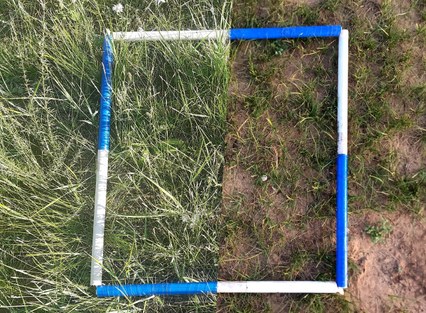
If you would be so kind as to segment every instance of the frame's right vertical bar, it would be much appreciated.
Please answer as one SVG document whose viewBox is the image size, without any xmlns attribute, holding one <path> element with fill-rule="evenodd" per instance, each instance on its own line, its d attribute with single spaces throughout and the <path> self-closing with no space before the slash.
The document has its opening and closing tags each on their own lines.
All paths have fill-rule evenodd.
<svg viewBox="0 0 426 313">
<path fill-rule="evenodd" d="M 337 190 L 336 235 L 336 282 L 338 287 L 346 288 L 348 284 L 348 267 L 347 248 L 348 242 L 347 237 L 348 219 L 347 215 L 348 205 L 347 175 L 348 169 L 348 82 L 348 43 L 349 39 L 348 30 L 342 30 L 339 37 L 338 52 L 338 106 L 337 110 L 338 136 L 337 176 Z"/>
</svg>

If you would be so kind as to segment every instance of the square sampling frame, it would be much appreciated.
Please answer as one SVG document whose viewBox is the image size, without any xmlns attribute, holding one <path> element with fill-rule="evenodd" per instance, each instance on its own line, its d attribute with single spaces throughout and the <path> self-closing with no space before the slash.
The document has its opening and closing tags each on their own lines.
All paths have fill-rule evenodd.
<svg viewBox="0 0 426 313">
<path fill-rule="evenodd" d="M 269 28 L 248 28 L 224 30 L 155 31 L 121 32 L 106 33 L 103 44 L 101 91 L 96 180 L 95 205 L 90 284 L 96 286 L 97 297 L 138 296 L 165 295 L 189 295 L 211 293 L 342 293 L 348 284 L 347 237 L 348 220 L 347 215 L 348 202 L 347 183 L 348 159 L 347 148 L 348 140 L 348 30 L 344 30 L 338 25 L 326 26 L 304 26 Z M 102 276 L 107 183 L 112 93 L 113 41 L 202 40 L 258 40 L 300 38 L 338 37 L 338 85 L 337 122 L 338 126 L 336 192 L 336 281 L 228 281 L 163 283 L 155 284 L 110 285 L 102 285 Z"/>
</svg>

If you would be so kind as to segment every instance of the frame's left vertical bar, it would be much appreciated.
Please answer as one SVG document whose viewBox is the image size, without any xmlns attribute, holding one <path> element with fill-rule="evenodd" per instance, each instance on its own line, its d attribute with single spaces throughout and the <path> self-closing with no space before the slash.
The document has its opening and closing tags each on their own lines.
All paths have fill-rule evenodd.
<svg viewBox="0 0 426 313">
<path fill-rule="evenodd" d="M 95 204 L 94 215 L 92 251 L 91 270 L 91 276 L 90 283 L 97 286 L 102 284 L 102 269 L 103 263 L 104 235 L 106 208 L 107 177 L 108 175 L 108 158 L 110 138 L 111 101 L 112 99 L 112 74 L 113 60 L 112 37 L 107 30 L 103 44 L 102 67 L 101 89 L 100 110 L 98 140 L 98 151 L 96 177 Z"/>
<path fill-rule="evenodd" d="M 336 282 L 338 287 L 342 288 L 346 288 L 348 284 L 348 258 L 347 254 L 348 244 L 347 236 L 348 220 L 348 186 L 347 182 L 348 160 L 348 62 L 349 55 L 348 52 L 349 44 L 348 46 L 349 37 L 348 30 L 342 30 L 339 37 L 338 60 L 338 109 L 337 107 L 338 136 L 337 179 L 337 187 L 336 196 L 337 200 L 336 225 Z"/>
</svg>

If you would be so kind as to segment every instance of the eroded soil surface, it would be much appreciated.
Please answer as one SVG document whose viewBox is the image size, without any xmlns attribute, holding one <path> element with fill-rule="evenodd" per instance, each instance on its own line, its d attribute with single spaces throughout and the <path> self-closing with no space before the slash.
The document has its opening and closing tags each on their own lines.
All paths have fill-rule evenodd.
<svg viewBox="0 0 426 313">
<path fill-rule="evenodd" d="M 401 213 L 389 213 L 385 214 L 369 213 L 361 218 L 351 218 L 349 254 L 356 266 L 356 270 L 351 279 L 349 291 L 350 298 L 355 302 L 360 310 L 367 312 L 426 312 L 426 224 L 424 220 L 420 220 L 413 215 Z M 383 219 L 388 220 L 392 229 L 391 233 L 378 243 L 373 243 L 370 237 L 366 235 L 364 231 L 368 225 L 380 224 Z"/>
<path fill-rule="evenodd" d="M 424 34 L 426 14 L 425 5 L 419 2 L 367 0 L 355 1 L 264 1 L 234 1 L 234 27 L 269 26 L 293 24 L 341 24 L 350 30 L 350 100 L 349 250 L 350 284 L 344 296 L 312 295 L 219 295 L 218 312 L 426 312 L 426 257 L 425 184 L 426 146 L 424 138 L 426 123 L 425 105 L 426 55 Z M 225 228 L 221 253 L 219 278 L 223 280 L 333 280 L 335 257 L 335 169 L 332 163 L 335 153 L 335 100 L 337 52 L 335 41 L 314 41 L 299 42 L 247 43 L 234 44 L 230 90 L 229 124 L 223 185 L 224 199 L 222 217 Z M 366 229 L 383 224 L 387 224 L 387 231 L 373 236 Z"/>
</svg>

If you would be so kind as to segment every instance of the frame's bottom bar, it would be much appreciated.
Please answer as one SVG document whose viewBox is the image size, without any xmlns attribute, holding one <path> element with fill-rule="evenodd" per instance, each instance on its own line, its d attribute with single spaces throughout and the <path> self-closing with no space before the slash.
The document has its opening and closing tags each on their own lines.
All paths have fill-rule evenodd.
<svg viewBox="0 0 426 313">
<path fill-rule="evenodd" d="M 338 288 L 336 282 L 304 281 L 247 281 L 225 282 L 176 283 L 145 284 L 135 285 L 115 285 L 97 286 L 97 297 L 141 296 L 164 295 L 188 295 L 224 293 L 338 293 L 343 294 L 343 288 Z"/>
<path fill-rule="evenodd" d="M 191 295 L 211 293 L 217 293 L 217 282 L 198 282 L 196 283 L 169 283 L 147 284 L 111 285 L 97 286 L 96 292 L 98 297 L 106 297 L 129 296 L 141 296 L 164 295 Z"/>
<path fill-rule="evenodd" d="M 237 281 L 233 282 L 217 282 L 217 293 L 338 293 L 343 294 L 343 288 L 339 288 L 335 282 L 309 281 Z"/>
</svg>

